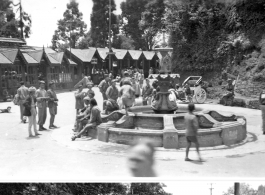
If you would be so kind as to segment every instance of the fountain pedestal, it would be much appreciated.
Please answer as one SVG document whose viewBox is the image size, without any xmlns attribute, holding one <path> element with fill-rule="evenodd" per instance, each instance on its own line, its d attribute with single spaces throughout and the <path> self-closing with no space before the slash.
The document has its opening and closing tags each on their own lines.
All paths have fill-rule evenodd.
<svg viewBox="0 0 265 195">
<path fill-rule="evenodd" d="M 152 102 L 151 107 L 154 111 L 156 113 L 174 113 L 175 110 L 177 110 L 177 105 L 175 100 L 176 99 L 172 100 L 169 98 L 170 92 L 168 91 L 173 83 L 173 79 L 170 75 L 172 66 L 171 57 L 169 52 L 173 50 L 173 48 L 169 48 L 165 47 L 166 48 L 156 48 L 155 50 L 160 53 L 162 57 L 161 58 L 159 62 L 160 64 L 160 71 L 159 69 L 160 74 L 159 75 L 156 79 L 158 80 L 158 84 L 156 97 L 154 101 Z"/>
</svg>

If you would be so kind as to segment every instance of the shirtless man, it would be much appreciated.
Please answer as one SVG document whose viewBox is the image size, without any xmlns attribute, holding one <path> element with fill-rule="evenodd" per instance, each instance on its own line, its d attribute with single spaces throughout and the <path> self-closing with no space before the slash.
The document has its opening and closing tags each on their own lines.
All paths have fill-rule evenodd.
<svg viewBox="0 0 265 195">
<path fill-rule="evenodd" d="M 131 85 L 130 81 L 126 80 L 123 83 L 123 85 L 120 90 L 119 95 L 121 97 L 123 105 L 124 105 L 126 113 L 126 116 L 128 116 L 128 108 L 132 107 L 133 103 L 134 105 L 135 97 L 135 92 L 132 86 Z"/>
</svg>

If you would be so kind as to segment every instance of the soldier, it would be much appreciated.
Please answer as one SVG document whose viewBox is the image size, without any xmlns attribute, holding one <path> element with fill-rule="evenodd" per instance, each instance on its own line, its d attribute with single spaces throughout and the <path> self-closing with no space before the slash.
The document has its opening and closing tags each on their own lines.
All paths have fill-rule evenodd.
<svg viewBox="0 0 265 195">
<path fill-rule="evenodd" d="M 76 138 L 78 138 L 85 132 L 91 128 L 95 127 L 101 124 L 102 122 L 100 111 L 100 110 L 97 105 L 97 102 L 93 97 L 90 101 L 90 105 L 91 111 L 90 118 L 88 122 L 84 128 L 76 135 L 71 138 L 73 142 Z"/>
<path fill-rule="evenodd" d="M 107 100 L 106 92 L 109 86 L 109 78 L 107 75 L 104 80 L 101 81 L 98 87 L 99 87 L 101 94 L 102 92 L 103 100 Z"/>
<path fill-rule="evenodd" d="M 24 110 L 25 108 L 23 104 L 25 103 L 25 101 L 29 94 L 28 89 L 24 84 L 24 83 L 22 80 L 20 83 L 21 87 L 17 90 L 17 93 L 19 97 L 18 100 L 19 98 L 20 114 L 20 118 L 22 123 L 26 123 L 26 118 L 27 117 L 23 116 Z"/>
<path fill-rule="evenodd" d="M 38 111 L 38 119 L 39 131 L 48 130 L 42 126 L 45 124 L 45 123 L 47 115 L 47 105 L 46 101 L 50 98 L 47 97 L 47 93 L 45 89 L 45 83 L 44 81 L 40 81 L 40 87 L 36 92 L 37 103 Z"/>
<path fill-rule="evenodd" d="M 55 84 L 52 80 L 49 84 L 49 90 L 47 91 L 47 95 L 49 99 L 48 102 L 49 111 L 50 115 L 50 122 L 49 129 L 55 128 L 59 128 L 58 127 L 54 125 L 55 116 L 57 113 L 58 99 L 56 94 L 54 90 L 55 86 Z"/>
<path fill-rule="evenodd" d="M 117 100 L 119 95 L 119 91 L 117 87 L 116 86 L 116 81 L 114 78 L 111 82 L 111 84 L 108 88 L 106 92 L 106 95 L 108 99 L 103 102 L 103 110 L 105 110 L 105 114 L 109 114 L 107 113 L 112 112 L 119 109 L 119 105 L 117 104 Z"/>
<path fill-rule="evenodd" d="M 130 81 L 126 80 L 123 83 L 123 85 L 120 90 L 119 95 L 121 98 L 123 104 L 125 108 L 126 114 L 127 117 L 128 115 L 128 108 L 132 107 L 135 101 L 135 92 L 131 85 Z"/>
</svg>

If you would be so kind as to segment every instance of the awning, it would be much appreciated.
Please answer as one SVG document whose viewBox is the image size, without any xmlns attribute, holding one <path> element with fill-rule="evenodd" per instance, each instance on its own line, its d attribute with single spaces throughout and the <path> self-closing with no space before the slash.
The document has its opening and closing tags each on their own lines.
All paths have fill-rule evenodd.
<svg viewBox="0 0 265 195">
<path fill-rule="evenodd" d="M 36 60 L 29 55 L 27 54 L 29 53 L 22 53 L 22 55 L 27 64 L 34 65 L 40 64 L 36 61 Z"/>
<path fill-rule="evenodd" d="M 64 54 L 63 52 L 58 52 L 60 53 L 47 53 L 46 55 L 48 59 L 50 64 L 55 65 L 59 65 L 63 62 L 62 61 Z"/>
<path fill-rule="evenodd" d="M 0 64 L 12 64 L 12 62 L 1 53 L 0 54 Z"/>
<path fill-rule="evenodd" d="M 2 51 L 1 54 L 5 56 L 11 63 L 14 63 L 18 53 L 18 49 L 14 49 L 12 50 Z"/>
<path fill-rule="evenodd" d="M 43 50 L 38 50 L 34 51 L 22 52 L 22 55 L 27 64 L 32 65 L 36 65 L 40 63 L 42 59 L 43 55 Z"/>
<path fill-rule="evenodd" d="M 100 57 L 104 60 L 105 60 L 108 55 L 107 52 L 108 54 L 109 50 L 108 48 L 97 48 L 98 53 Z"/>
<path fill-rule="evenodd" d="M 146 59 L 148 60 L 152 60 L 155 54 L 155 52 L 153 51 L 143 51 L 143 53 Z"/>
<path fill-rule="evenodd" d="M 128 51 L 123 49 L 112 49 L 114 53 L 115 51 L 115 57 L 119 60 L 123 60 Z"/>
<path fill-rule="evenodd" d="M 77 58 L 83 62 L 91 62 L 92 59 L 96 51 L 96 48 L 82 49 L 84 50 L 78 49 L 72 49 L 71 47 L 71 54 L 75 56 Z M 68 50 L 66 51 L 70 53 L 70 49 L 66 49 Z"/>
<path fill-rule="evenodd" d="M 142 51 L 138 50 L 128 50 L 129 53 L 133 60 L 138 60 L 140 57 L 142 53 Z"/>
</svg>

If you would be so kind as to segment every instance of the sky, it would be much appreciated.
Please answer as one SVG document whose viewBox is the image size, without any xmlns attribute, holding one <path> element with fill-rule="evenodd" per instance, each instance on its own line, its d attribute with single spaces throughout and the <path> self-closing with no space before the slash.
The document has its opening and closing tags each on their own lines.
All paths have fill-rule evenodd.
<svg viewBox="0 0 265 195">
<path fill-rule="evenodd" d="M 163 188 L 166 192 L 173 193 L 173 195 L 210 195 L 211 182 L 212 184 L 212 195 L 221 195 L 228 190 L 229 187 L 233 187 L 235 183 L 231 181 L 227 182 L 223 182 L 219 181 L 215 182 L 197 181 L 187 181 L 169 182 L 165 182 L 161 181 L 168 187 Z M 251 181 L 253 182 L 243 182 L 250 185 L 253 189 L 257 190 L 260 185 L 264 185 L 265 183 L 265 182 L 258 181 L 260 182 L 256 182 Z"/>
<path fill-rule="evenodd" d="M 22 0 L 22 6 L 24 11 L 31 15 L 32 21 L 32 25 L 31 29 L 32 33 L 28 39 L 26 39 L 27 45 L 34 46 L 50 46 L 52 38 L 54 32 L 57 28 L 57 21 L 63 18 L 63 14 L 66 10 L 66 6 L 71 0 Z M 90 16 L 92 9 L 93 4 L 92 0 L 76 0 L 79 4 L 79 9 L 83 14 L 83 19 L 87 25 L 87 29 L 90 29 Z M 120 4 L 123 0 L 115 0 L 116 6 L 116 14 L 121 14 Z M 20 0 L 12 0 L 16 4 Z"/>
</svg>

